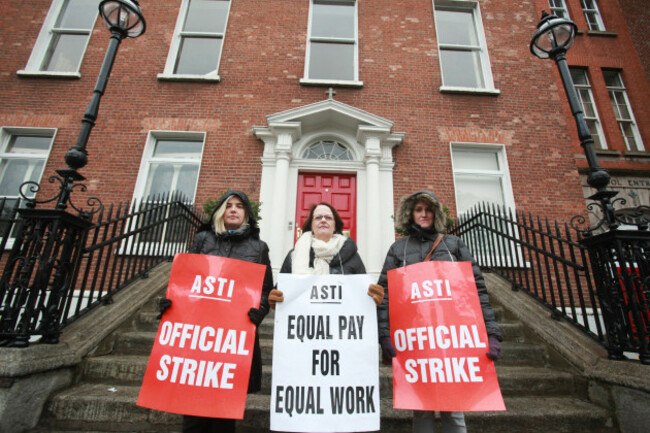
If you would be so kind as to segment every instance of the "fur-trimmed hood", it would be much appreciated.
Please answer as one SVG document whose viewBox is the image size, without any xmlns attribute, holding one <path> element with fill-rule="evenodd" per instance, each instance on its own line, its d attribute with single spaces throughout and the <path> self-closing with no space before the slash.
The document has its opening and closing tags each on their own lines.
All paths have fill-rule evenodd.
<svg viewBox="0 0 650 433">
<path fill-rule="evenodd" d="M 412 216 L 413 208 L 418 201 L 425 201 L 431 204 L 434 214 L 434 223 L 432 229 L 439 233 L 444 233 L 446 229 L 446 222 L 447 218 L 436 195 L 429 191 L 418 191 L 401 198 L 399 202 L 395 220 L 396 228 L 412 234 L 420 227 L 414 224 Z"/>
<path fill-rule="evenodd" d="M 248 223 L 250 235 L 255 239 L 259 239 L 259 231 L 258 223 L 255 217 L 249 198 L 243 191 L 231 190 L 223 194 L 216 205 L 207 223 L 203 224 L 198 231 L 207 231 L 209 230 L 214 231 L 212 223 L 214 215 L 224 202 L 232 196 L 236 196 L 243 202 L 247 217 L 248 217 Z"/>
</svg>

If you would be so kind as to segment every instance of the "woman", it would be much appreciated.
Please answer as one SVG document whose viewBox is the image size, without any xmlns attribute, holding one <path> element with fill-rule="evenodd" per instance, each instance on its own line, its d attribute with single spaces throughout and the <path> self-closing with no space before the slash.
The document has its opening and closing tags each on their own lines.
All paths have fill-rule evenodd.
<svg viewBox="0 0 650 433">
<path fill-rule="evenodd" d="M 390 338 L 387 281 L 387 274 L 390 270 L 424 261 L 427 257 L 436 261 L 471 261 L 487 332 L 490 349 L 486 356 L 494 361 L 500 357 L 502 337 L 491 306 L 482 273 L 467 247 L 460 238 L 452 235 L 443 235 L 446 227 L 446 216 L 436 196 L 428 191 L 419 191 L 401 198 L 396 216 L 396 227 L 409 234 L 393 243 L 388 252 L 378 283 L 386 289 L 386 295 L 378 310 L 379 338 L 384 362 L 389 364 L 396 353 Z M 465 421 L 463 412 L 441 412 L 442 433 L 466 433 Z M 434 431 L 434 411 L 413 411 L 413 433 L 430 433 Z"/>
<path fill-rule="evenodd" d="M 203 254 L 232 258 L 265 265 L 266 269 L 259 309 L 251 308 L 248 313 L 250 320 L 258 327 L 269 310 L 268 301 L 268 294 L 273 285 L 269 254 L 269 250 L 267 244 L 259 239 L 259 230 L 248 198 L 245 193 L 238 191 L 229 191 L 221 197 L 210 220 L 211 224 L 204 225 L 196 236 L 190 253 Z M 189 416 L 183 416 L 183 433 L 194 433 L 235 432 L 235 420 Z M 255 392 L 261 390 L 262 361 L 258 334 L 256 331 L 248 392 Z M 172 304 L 169 300 L 165 303 L 163 298 L 161 306 L 161 313 Z"/>
<path fill-rule="evenodd" d="M 279 273 L 310 274 L 366 274 L 365 267 L 357 251 L 357 246 L 351 238 L 346 237 L 342 234 L 343 222 L 335 208 L 329 203 L 322 202 L 312 206 L 308 216 L 302 227 L 302 234 L 296 243 L 294 249 L 288 253 Z M 369 286 L 368 295 L 372 297 L 377 305 L 381 304 L 384 294 L 383 287 L 373 284 Z M 275 302 L 283 302 L 283 292 L 273 289 L 269 295 L 269 305 L 275 309 Z"/>
</svg>

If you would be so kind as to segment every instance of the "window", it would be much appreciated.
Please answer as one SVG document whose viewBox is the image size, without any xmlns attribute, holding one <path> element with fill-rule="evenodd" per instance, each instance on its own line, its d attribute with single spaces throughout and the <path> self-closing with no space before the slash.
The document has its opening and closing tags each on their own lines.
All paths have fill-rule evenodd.
<svg viewBox="0 0 650 433">
<path fill-rule="evenodd" d="M 549 0 L 549 5 L 551 12 L 551 14 L 560 17 L 564 18 L 569 19 L 569 16 L 565 1 L 566 0 Z"/>
<path fill-rule="evenodd" d="M 449 89 L 472 90 L 494 90 L 490 66 L 478 3 L 467 1 L 435 1 L 435 19 L 443 86 L 441 90 Z"/>
<path fill-rule="evenodd" d="M 344 145 L 336 141 L 326 140 L 321 140 L 310 145 L 303 153 L 303 158 L 307 159 L 326 160 L 347 160 L 349 161 L 354 159 L 351 151 Z"/>
<path fill-rule="evenodd" d="M 487 202 L 502 206 L 513 207 L 514 202 L 503 148 L 486 145 L 475 145 L 453 144 L 452 149 L 452 158 L 456 197 L 457 214 L 462 214 L 478 203 Z"/>
<path fill-rule="evenodd" d="M 158 197 L 166 198 L 172 193 L 179 192 L 190 201 L 193 201 L 197 182 L 203 147 L 204 133 L 181 133 L 177 134 L 161 132 L 151 134 L 148 145 L 145 151 L 138 181 L 140 193 L 136 194 L 136 198 L 143 198 L 147 200 L 154 200 Z"/>
<path fill-rule="evenodd" d="M 356 1 L 352 0 L 335 1 L 331 0 L 311 0 L 309 23 L 309 31 L 306 55 L 305 75 L 301 82 L 323 82 L 330 83 L 335 82 L 359 85 L 358 76 L 357 10 Z"/>
<path fill-rule="evenodd" d="M 597 4 L 596 0 L 581 0 L 581 4 L 582 8 L 589 30 L 596 31 L 605 31 L 605 27 L 600 14 Z"/>
<path fill-rule="evenodd" d="M 230 0 L 182 0 L 180 11 L 164 71 L 158 78 L 203 79 L 219 80 L 218 72 L 230 6 Z"/>
<path fill-rule="evenodd" d="M 55 129 L 7 128 L 1 128 L 0 133 L 0 197 L 6 200 L 1 210 L 0 220 L 4 220 L 10 216 L 11 211 L 18 203 L 20 199 L 19 191 L 22 184 L 28 181 L 39 183 L 50 151 L 55 133 Z M 26 188 L 23 192 L 30 198 L 35 194 Z M 1 230 L 0 235 L 5 231 Z"/>
<path fill-rule="evenodd" d="M 607 149 L 606 143 L 596 107 L 594 103 L 591 87 L 586 70 L 579 68 L 570 68 L 573 83 L 581 105 L 585 120 L 588 126 L 594 141 L 594 149 Z"/>
<path fill-rule="evenodd" d="M 141 211 L 147 211 L 155 208 L 160 204 L 173 199 L 179 194 L 186 204 L 193 204 L 201 162 L 205 133 L 187 132 L 178 133 L 157 131 L 151 133 L 145 148 L 134 195 L 134 200 L 141 202 Z M 139 248 L 141 252 L 147 251 L 153 242 L 165 241 L 182 242 L 186 239 L 184 234 L 180 238 L 178 233 L 167 233 L 167 223 L 144 231 L 138 235 Z M 146 227 L 160 222 L 161 215 L 157 212 L 146 212 L 145 217 L 133 222 L 132 227 Z M 122 251 L 132 251 L 130 240 Z"/>
<path fill-rule="evenodd" d="M 622 78 L 621 72 L 612 70 L 604 70 L 603 73 L 608 92 L 619 127 L 628 150 L 635 151 L 645 151 L 644 146 L 641 139 Z"/>
<path fill-rule="evenodd" d="M 98 13 L 98 0 L 53 0 L 52 4 L 36 41 L 26 68 L 18 73 L 24 74 L 55 75 L 66 75 L 79 76 L 78 71 Z"/>
<path fill-rule="evenodd" d="M 519 231 L 515 224 L 508 222 L 509 218 L 499 218 L 498 215 L 507 216 L 500 213 L 505 209 L 514 209 L 514 199 L 505 154 L 504 147 L 499 145 L 473 144 L 452 144 L 451 148 L 456 200 L 457 215 L 462 219 L 463 215 L 480 204 L 486 204 L 491 208 L 496 204 L 496 212 L 495 217 L 481 216 L 473 222 L 478 224 L 478 229 L 473 231 L 472 235 L 464 238 L 477 259 L 482 265 L 493 266 L 511 266 L 524 263 L 522 252 L 518 241 Z M 497 244 L 501 247 L 496 251 L 486 249 L 489 244 Z M 510 239 L 510 243 L 496 234 L 504 232 Z"/>
</svg>

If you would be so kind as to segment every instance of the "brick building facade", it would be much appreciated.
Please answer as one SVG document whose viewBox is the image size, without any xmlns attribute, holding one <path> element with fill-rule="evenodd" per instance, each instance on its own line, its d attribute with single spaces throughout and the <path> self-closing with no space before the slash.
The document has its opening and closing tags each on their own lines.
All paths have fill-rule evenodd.
<svg viewBox="0 0 650 433">
<path fill-rule="evenodd" d="M 315 0 L 140 0 L 148 29 L 142 37 L 122 42 L 88 147 L 89 163 L 82 170 L 89 193 L 110 204 L 175 189 L 184 191 L 199 205 L 229 188 L 241 189 L 262 202 L 262 237 L 270 243 L 273 267 L 279 267 L 295 236 L 301 189 L 314 178 L 329 183 L 335 174 L 354 182 L 347 202 L 334 205 L 350 207 L 357 243 L 369 271 L 378 272 L 386 250 L 394 238 L 392 217 L 396 200 L 405 193 L 421 189 L 433 190 L 455 217 L 480 199 L 563 220 L 585 211 L 581 176 L 586 164 L 555 64 L 532 57 L 528 47 L 542 9 L 550 9 L 548 0 L 509 1 L 365 0 L 332 2 Z M 63 155 L 74 144 L 108 44 L 109 35 L 95 11 L 95 0 L 25 0 L 2 3 L 0 19 L 0 120 L 3 166 L 0 193 L 10 198 L 23 180 L 41 180 L 43 197 L 53 195 L 56 186 L 46 180 L 65 165 Z M 640 205 L 648 203 L 650 111 L 644 101 L 649 94 L 648 81 L 622 8 L 627 2 L 597 2 L 602 29 L 590 31 L 579 0 L 551 1 L 564 8 L 581 30 L 567 58 L 576 76 L 588 78 L 583 96 L 591 95 L 599 116 L 592 118 L 594 131 L 602 132 L 601 164 L 614 175 L 613 185 L 634 185 Z M 613 92 L 622 97 L 633 114 L 634 129 L 626 142 L 618 126 L 631 127 L 628 119 L 617 119 L 609 98 Z M 78 192 L 75 200 L 81 202 L 85 194 Z M 21 149 L 19 138 L 28 137 Z"/>
</svg>

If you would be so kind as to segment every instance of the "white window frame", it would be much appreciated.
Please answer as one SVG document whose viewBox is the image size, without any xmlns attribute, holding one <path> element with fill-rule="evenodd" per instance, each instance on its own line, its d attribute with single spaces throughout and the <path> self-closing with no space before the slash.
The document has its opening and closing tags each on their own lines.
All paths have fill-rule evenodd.
<svg viewBox="0 0 650 433">
<path fill-rule="evenodd" d="M 84 58 L 89 41 L 96 22 L 98 11 L 93 20 L 93 26 L 89 29 L 67 29 L 67 33 L 84 34 L 88 35 L 83 51 L 81 54 L 79 64 L 76 71 L 62 72 L 64 71 L 43 71 L 41 68 L 52 39 L 59 30 L 54 27 L 62 10 L 67 0 L 53 0 L 35 43 L 25 69 L 17 71 L 19 75 L 42 76 L 67 77 L 76 78 L 82 77 L 79 70 Z M 98 0 L 95 3 L 99 4 Z"/>
<path fill-rule="evenodd" d="M 140 167 L 134 190 L 133 203 L 142 203 L 144 199 L 144 192 L 146 188 L 151 163 L 160 162 L 169 162 L 188 163 L 189 159 L 185 158 L 174 159 L 170 158 L 157 158 L 153 157 L 153 151 L 158 140 L 172 140 L 176 139 L 187 140 L 200 140 L 202 143 L 201 155 L 198 161 L 198 169 L 194 195 L 191 199 L 192 204 L 196 196 L 196 189 L 200 177 L 200 173 L 205 146 L 206 132 L 172 131 L 161 131 L 157 130 L 149 132 L 141 161 Z M 157 248 L 155 247 L 156 241 L 140 241 L 134 236 L 129 236 L 129 238 L 122 242 L 118 250 L 118 254 L 145 254 L 149 251 L 153 251 Z M 183 249 L 183 242 L 169 244 L 172 250 L 178 251 Z M 137 218 L 133 218 L 129 227 L 137 227 Z M 164 238 L 166 229 L 165 227 L 161 234 L 161 238 Z"/>
<path fill-rule="evenodd" d="M 570 17 L 567 6 L 565 0 L 548 0 L 550 10 L 552 15 L 568 19 L 570 19 Z"/>
<path fill-rule="evenodd" d="M 308 30 L 306 47 L 304 73 L 300 83 L 310 85 L 334 85 L 352 87 L 359 87 L 363 86 L 363 82 L 359 80 L 359 54 L 358 31 L 358 0 L 310 0 L 310 5 L 308 23 Z M 309 77 L 309 72 L 312 42 L 336 42 L 354 45 L 354 63 L 353 68 L 354 72 L 354 76 L 353 80 L 343 80 L 316 78 Z M 354 38 L 349 39 L 312 37 L 312 30 L 314 3 L 326 4 L 329 3 L 347 3 L 354 6 Z"/>
<path fill-rule="evenodd" d="M 478 44 L 474 46 L 450 45 L 441 44 L 438 26 L 436 24 L 436 36 L 438 43 L 438 57 L 440 65 L 442 84 L 439 90 L 445 92 L 492 94 L 497 95 L 501 92 L 493 86 L 494 84 L 485 34 L 479 2 L 467 0 L 433 0 L 434 21 L 435 23 L 436 10 L 441 9 L 449 11 L 453 10 L 472 13 Z M 453 86 L 445 85 L 441 51 L 452 49 L 457 50 L 475 51 L 479 53 L 481 68 L 477 73 L 481 73 L 481 78 L 484 84 L 483 87 L 471 87 Z"/>
<path fill-rule="evenodd" d="M 225 36 L 228 25 L 232 4 L 232 0 L 228 0 L 228 9 L 223 32 L 186 32 L 183 30 L 186 18 L 189 11 L 190 0 L 182 0 L 170 46 L 167 59 L 163 73 L 159 74 L 157 79 L 183 81 L 203 81 L 220 82 L 219 70 L 225 42 Z M 222 40 L 221 50 L 217 59 L 216 69 L 208 74 L 178 74 L 173 72 L 180 52 L 181 45 L 183 38 L 188 36 L 217 38 Z"/>
<path fill-rule="evenodd" d="M 19 159 L 44 160 L 43 171 L 39 177 L 35 182 L 40 183 L 51 152 L 57 131 L 57 128 L 42 128 L 20 127 L 0 127 L 0 162 L 6 159 Z M 50 145 L 47 153 L 38 155 L 32 154 L 6 153 L 7 146 L 12 136 L 25 135 L 51 137 Z M 12 248 L 15 239 L 11 236 L 7 239 L 6 248 Z M 13 200 L 15 199 L 22 200 L 20 194 L 16 192 L 16 195 L 1 197 Z"/>
<path fill-rule="evenodd" d="M 160 162 L 170 162 L 187 163 L 191 161 L 186 158 L 180 158 L 176 160 L 169 158 L 157 158 L 153 157 L 153 151 L 158 140 L 172 140 L 176 139 L 183 140 L 194 140 L 202 142 L 202 150 L 200 158 L 198 159 L 199 171 L 197 175 L 197 186 L 200 173 L 201 166 L 205 145 L 206 132 L 174 131 L 163 131 L 157 130 L 149 132 L 143 154 L 134 192 L 133 199 L 139 202 L 144 198 L 143 196 L 146 186 L 149 173 L 149 168 L 151 163 Z M 190 199 L 194 201 L 195 195 Z M 195 193 L 196 195 L 196 185 L 195 187 Z"/>
<path fill-rule="evenodd" d="M 623 79 L 621 71 L 617 70 L 605 69 L 603 73 L 608 72 L 617 73 L 621 85 L 620 87 L 606 86 L 617 122 L 618 125 L 627 150 L 632 151 L 640 151 L 644 153 L 645 149 L 632 108 Z M 619 110 L 613 106 L 612 95 L 613 92 L 617 92 L 623 96 L 629 116 L 629 119 L 621 119 L 619 116 Z M 625 134 L 623 132 L 622 124 L 630 125 L 637 146 L 633 149 L 627 139 Z"/>
<path fill-rule="evenodd" d="M 598 110 L 593 95 L 591 83 L 589 79 L 589 75 L 586 69 L 578 67 L 570 67 L 570 71 L 582 71 L 588 84 L 577 84 L 573 82 L 577 97 L 580 103 L 585 121 L 590 122 L 588 121 L 594 122 L 596 129 L 596 134 L 600 144 L 600 147 L 594 146 L 596 150 L 604 150 L 608 149 L 607 144 L 600 120 Z M 588 117 L 581 94 L 579 91 L 581 89 L 587 90 L 589 101 L 594 111 L 595 117 Z M 593 138 L 594 132 L 590 131 Z"/>
<path fill-rule="evenodd" d="M 601 15 L 599 11 L 598 5 L 596 0 L 580 0 L 582 10 L 588 27 L 590 31 L 606 31 L 606 29 Z M 595 25 L 599 28 L 594 28 L 589 17 L 591 16 L 594 17 L 596 21 Z M 588 1 L 591 4 L 587 4 Z"/>
<path fill-rule="evenodd" d="M 505 146 L 501 144 L 471 143 L 467 142 L 450 142 L 450 152 L 454 185 L 454 191 L 456 203 L 456 213 L 459 217 L 465 213 L 458 210 L 459 197 L 457 183 L 457 174 L 466 174 L 477 175 L 500 179 L 505 209 L 515 211 L 515 203 Z M 500 170 L 459 169 L 454 166 L 454 149 L 459 150 L 470 150 L 474 153 L 480 153 L 496 155 Z M 511 255 L 505 255 L 497 257 L 494 263 L 490 260 L 496 257 L 492 256 L 483 259 L 480 251 L 472 252 L 477 260 L 481 259 L 483 263 L 489 266 L 515 266 L 518 264 L 526 266 L 530 264 L 524 263 L 522 249 L 515 244 L 510 249 L 510 251 L 515 251 L 518 256 L 516 261 Z M 517 230 L 509 233 L 510 236 L 518 238 L 519 234 Z"/>
</svg>

